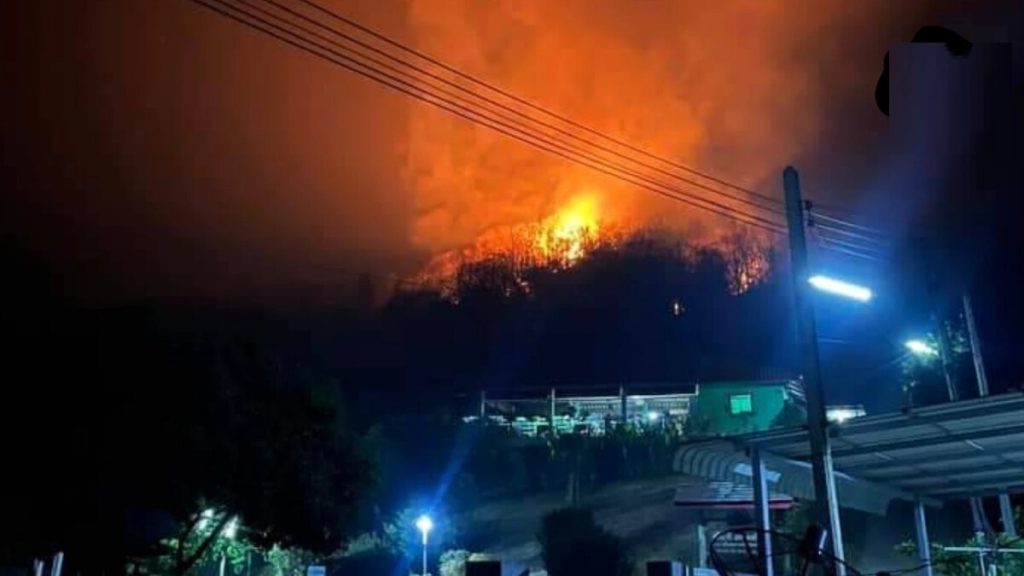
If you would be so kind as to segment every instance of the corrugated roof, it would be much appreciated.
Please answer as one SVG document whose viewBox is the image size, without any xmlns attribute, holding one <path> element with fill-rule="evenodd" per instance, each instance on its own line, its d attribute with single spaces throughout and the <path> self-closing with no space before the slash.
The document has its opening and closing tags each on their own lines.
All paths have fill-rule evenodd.
<svg viewBox="0 0 1024 576">
<path fill-rule="evenodd" d="M 946 500 L 1002 492 L 1024 492 L 1024 392 L 1006 394 L 908 410 L 904 412 L 865 417 L 829 425 L 834 469 L 853 477 L 885 485 L 917 496 Z M 759 449 L 790 460 L 809 461 L 810 451 L 806 427 L 737 436 L 729 439 L 739 446 Z"/>
<path fill-rule="evenodd" d="M 752 466 L 744 448 L 731 441 L 734 437 L 715 440 L 685 443 L 676 451 L 672 469 L 679 473 L 715 481 L 726 481 L 750 485 L 752 478 Z M 840 503 L 845 507 L 880 515 L 885 514 L 890 502 L 894 499 L 915 500 L 914 495 L 885 485 L 856 478 L 837 470 L 835 480 Z M 762 452 L 766 468 L 766 479 L 770 491 L 782 493 L 805 499 L 814 499 L 814 493 L 810 466 L 807 462 L 778 456 L 769 452 Z"/>
<path fill-rule="evenodd" d="M 707 481 L 683 484 L 676 489 L 674 504 L 679 507 L 696 508 L 752 508 L 754 504 L 754 490 L 749 484 L 725 481 Z M 794 500 L 790 495 L 769 491 L 769 504 L 772 508 L 786 509 L 792 506 Z"/>
</svg>

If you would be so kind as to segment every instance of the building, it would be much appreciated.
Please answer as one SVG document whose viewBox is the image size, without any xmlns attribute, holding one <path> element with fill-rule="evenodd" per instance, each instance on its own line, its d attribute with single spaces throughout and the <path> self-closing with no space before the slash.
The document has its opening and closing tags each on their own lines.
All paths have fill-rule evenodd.
<svg viewBox="0 0 1024 576">
<path fill-rule="evenodd" d="M 489 424 L 505 426 L 524 436 L 544 435 L 553 429 L 560 434 L 569 433 L 599 435 L 624 424 L 641 428 L 673 429 L 690 435 L 717 436 L 752 432 L 802 423 L 806 412 L 802 385 L 796 380 L 768 380 L 701 383 L 637 383 L 597 387 L 554 387 L 481 392 L 475 415 L 465 417 L 465 421 L 484 421 Z M 842 414 L 855 414 L 851 407 Z"/>
</svg>

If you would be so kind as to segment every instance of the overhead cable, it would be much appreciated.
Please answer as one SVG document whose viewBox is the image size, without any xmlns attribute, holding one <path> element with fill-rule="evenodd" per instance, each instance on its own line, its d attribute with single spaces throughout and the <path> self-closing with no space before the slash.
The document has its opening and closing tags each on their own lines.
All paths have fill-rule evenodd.
<svg viewBox="0 0 1024 576">
<path fill-rule="evenodd" d="M 783 233 L 781 224 L 682 191 L 613 163 L 602 157 L 590 155 L 586 152 L 564 146 L 545 137 L 530 133 L 479 111 L 460 104 L 427 89 L 332 49 L 224 0 L 192 0 L 207 8 L 346 69 L 461 117 L 548 152 L 664 196 L 745 224 L 776 233 Z M 309 30 L 278 16 L 276 20 L 289 26 L 313 34 Z M 260 10 L 266 16 L 268 11 Z M 247 6 L 253 6 L 241 0 Z"/>
<path fill-rule="evenodd" d="M 506 119 L 513 122 L 525 120 L 591 147 L 665 176 L 682 181 L 724 198 L 779 215 L 784 213 L 776 200 L 761 196 L 762 201 L 770 201 L 767 206 L 742 196 L 737 196 L 685 177 L 655 165 L 644 162 L 613 148 L 583 137 L 572 131 L 525 113 L 521 110 L 480 93 L 413 63 L 407 61 L 298 11 L 276 0 L 263 0 L 269 4 L 295 17 L 314 25 L 366 50 L 371 51 L 389 60 L 474 98 L 512 114 L 514 118 L 502 115 Z M 374 58 L 325 38 L 318 37 L 348 51 L 353 51 L 374 64 L 399 73 L 408 74 L 404 71 L 398 71 Z M 455 69 L 432 58 L 420 56 L 429 62 L 460 76 Z M 727 182 L 698 172 L 701 177 L 726 186 L 735 187 Z M 374 37 L 396 46 L 403 45 L 373 31 Z M 451 97 L 462 98 L 440 87 L 432 86 Z M 403 46 L 403 50 L 419 55 L 417 51 Z M 243 0 L 237 0 L 255 9 L 260 9 Z M 604 136 L 595 130 L 587 129 L 591 133 Z M 509 94 L 502 92 L 507 98 L 516 98 Z M 564 122 L 572 121 L 556 116 Z M 344 18 L 344 23 L 355 22 Z M 313 6 L 318 6 L 311 2 L 304 2 Z M 320 9 L 334 15 L 330 10 Z"/>
<path fill-rule="evenodd" d="M 776 205 L 782 205 L 779 200 L 696 169 L 658 156 L 621 140 L 607 135 L 586 125 L 559 114 L 458 69 L 440 60 L 395 40 L 369 27 L 329 9 L 311 0 L 298 0 L 314 9 L 336 20 L 354 28 L 408 54 L 415 56 L 461 78 L 536 111 L 636 153 L 686 172 Z"/>
</svg>

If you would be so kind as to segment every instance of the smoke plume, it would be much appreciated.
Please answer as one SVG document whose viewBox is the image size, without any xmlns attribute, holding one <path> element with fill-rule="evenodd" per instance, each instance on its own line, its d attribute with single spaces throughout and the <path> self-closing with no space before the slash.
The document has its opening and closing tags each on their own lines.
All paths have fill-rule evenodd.
<svg viewBox="0 0 1024 576">
<path fill-rule="evenodd" d="M 729 1 L 711 2 L 588 0 L 467 0 L 459 1 L 411 0 L 408 17 L 416 45 L 467 72 L 593 128 L 671 160 L 704 169 L 736 183 L 779 197 L 776 182 L 780 168 L 813 152 L 826 119 L 830 94 L 845 83 L 844 60 L 859 49 L 858 40 L 881 14 L 878 3 Z M 512 224 L 540 221 L 580 195 L 596 198 L 603 220 L 636 226 L 649 223 L 676 228 L 699 241 L 713 242 L 733 231 L 731 222 L 720 217 L 659 197 L 426 106 L 412 106 L 409 119 L 405 176 L 414 196 L 410 236 L 413 245 L 432 253 L 461 247 L 491 230 Z M 703 190 L 690 190 L 700 196 L 716 198 Z"/>
</svg>

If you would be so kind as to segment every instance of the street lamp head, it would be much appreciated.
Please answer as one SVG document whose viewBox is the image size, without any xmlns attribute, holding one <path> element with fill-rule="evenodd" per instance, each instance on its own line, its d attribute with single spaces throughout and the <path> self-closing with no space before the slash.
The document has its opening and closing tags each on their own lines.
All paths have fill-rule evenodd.
<svg viewBox="0 0 1024 576">
<path fill-rule="evenodd" d="M 653 423 L 658 421 L 660 418 L 660 413 L 656 411 L 650 411 L 647 413 L 647 417 L 648 421 Z"/>
<path fill-rule="evenodd" d="M 424 537 L 433 529 L 433 521 L 428 515 L 422 515 L 417 519 L 415 524 L 418 530 L 422 533 Z"/>
<path fill-rule="evenodd" d="M 825 276 L 821 275 L 816 275 L 809 278 L 808 282 L 817 289 L 861 302 L 868 302 L 873 296 L 872 291 L 868 288 Z"/>
<path fill-rule="evenodd" d="M 937 356 L 939 351 L 924 341 L 919 339 L 913 339 L 907 341 L 905 344 L 906 348 L 912 353 L 919 356 Z"/>
</svg>

